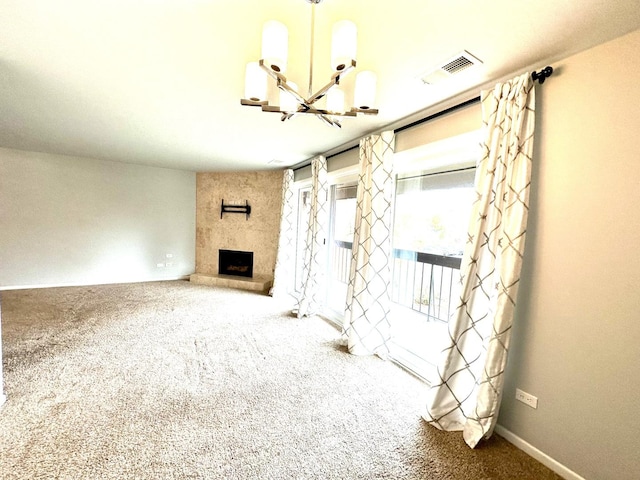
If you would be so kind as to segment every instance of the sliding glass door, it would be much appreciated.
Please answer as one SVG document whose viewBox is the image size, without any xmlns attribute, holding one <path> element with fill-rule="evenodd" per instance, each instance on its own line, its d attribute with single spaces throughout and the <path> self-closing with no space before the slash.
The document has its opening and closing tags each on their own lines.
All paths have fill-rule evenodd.
<svg viewBox="0 0 640 480">
<path fill-rule="evenodd" d="M 459 273 L 460 263 L 466 240 L 466 234 L 471 206 L 475 197 L 473 185 L 475 168 L 440 173 L 418 174 L 397 178 L 393 238 L 392 313 L 393 357 L 424 378 L 430 378 L 439 353 L 442 340 L 447 334 L 447 324 L 449 317 L 456 305 L 459 289 Z"/>
</svg>

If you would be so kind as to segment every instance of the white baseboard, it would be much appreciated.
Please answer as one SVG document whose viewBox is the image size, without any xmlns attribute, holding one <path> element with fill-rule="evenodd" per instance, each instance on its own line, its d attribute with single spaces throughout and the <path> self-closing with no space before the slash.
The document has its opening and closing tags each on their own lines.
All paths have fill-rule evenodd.
<svg viewBox="0 0 640 480">
<path fill-rule="evenodd" d="M 585 480 L 584 478 L 557 461 L 521 438 L 500 425 L 496 425 L 495 432 L 506 440 L 538 461 L 552 470 L 566 480 Z"/>
<path fill-rule="evenodd" d="M 0 393 L 0 407 L 6 402 L 7 398 L 5 394 L 4 393 Z"/>
<path fill-rule="evenodd" d="M 9 290 L 35 289 L 48 288 L 71 287 L 77 287 L 94 286 L 119 284 L 157 282 L 181 280 L 189 280 L 189 275 L 180 275 L 176 276 L 171 276 L 160 278 L 155 277 L 132 279 L 111 280 L 99 281 L 95 283 L 89 282 L 54 283 L 50 284 L 19 285 L 11 286 L 0 286 L 0 291 Z"/>
</svg>

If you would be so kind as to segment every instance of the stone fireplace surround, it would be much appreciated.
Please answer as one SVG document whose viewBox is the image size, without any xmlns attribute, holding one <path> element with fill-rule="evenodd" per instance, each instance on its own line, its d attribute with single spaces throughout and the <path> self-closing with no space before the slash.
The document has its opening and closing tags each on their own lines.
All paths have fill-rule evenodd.
<svg viewBox="0 0 640 480">
<path fill-rule="evenodd" d="M 243 289 L 267 293 L 272 284 L 279 232 L 281 202 L 282 170 L 272 170 L 253 172 L 216 172 L 196 173 L 196 272 L 190 276 L 190 280 L 195 283 Z M 218 253 L 220 249 L 248 251 L 254 253 L 253 278 L 220 275 L 218 268 Z M 221 219 L 220 206 L 223 198 L 225 203 L 242 204 L 247 200 L 252 207 L 251 216 L 225 214 Z"/>
</svg>

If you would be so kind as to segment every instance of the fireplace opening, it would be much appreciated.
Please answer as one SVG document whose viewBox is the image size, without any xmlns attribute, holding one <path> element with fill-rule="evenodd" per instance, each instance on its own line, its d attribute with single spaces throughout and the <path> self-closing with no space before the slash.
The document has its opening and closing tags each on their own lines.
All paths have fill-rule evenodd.
<svg viewBox="0 0 640 480">
<path fill-rule="evenodd" d="M 248 277 L 253 277 L 253 252 L 229 250 L 225 250 L 219 249 L 219 267 L 218 274 Z"/>
</svg>

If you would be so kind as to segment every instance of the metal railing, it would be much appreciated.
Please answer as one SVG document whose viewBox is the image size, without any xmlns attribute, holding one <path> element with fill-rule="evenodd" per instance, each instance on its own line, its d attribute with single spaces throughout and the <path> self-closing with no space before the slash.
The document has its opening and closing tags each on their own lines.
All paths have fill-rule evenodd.
<svg viewBox="0 0 640 480">
<path fill-rule="evenodd" d="M 391 297 L 393 302 L 425 315 L 431 320 L 446 322 L 455 307 L 454 302 L 458 296 L 459 278 L 458 272 L 461 262 L 461 257 L 438 255 L 402 249 L 393 249 L 393 263 Z M 352 243 L 343 241 L 334 241 L 332 247 L 332 271 L 331 280 L 347 284 L 349 280 Z"/>
<path fill-rule="evenodd" d="M 458 295 L 458 273 L 462 258 L 449 256 L 437 255 L 407 250 L 394 249 L 394 265 L 392 278 L 391 301 L 426 315 L 431 320 L 447 322 L 454 307 L 453 303 Z"/>
<path fill-rule="evenodd" d="M 331 280 L 340 282 L 348 285 L 349 281 L 352 245 L 352 242 L 334 240 L 332 247 L 331 257 L 332 259 L 332 271 Z"/>
</svg>

